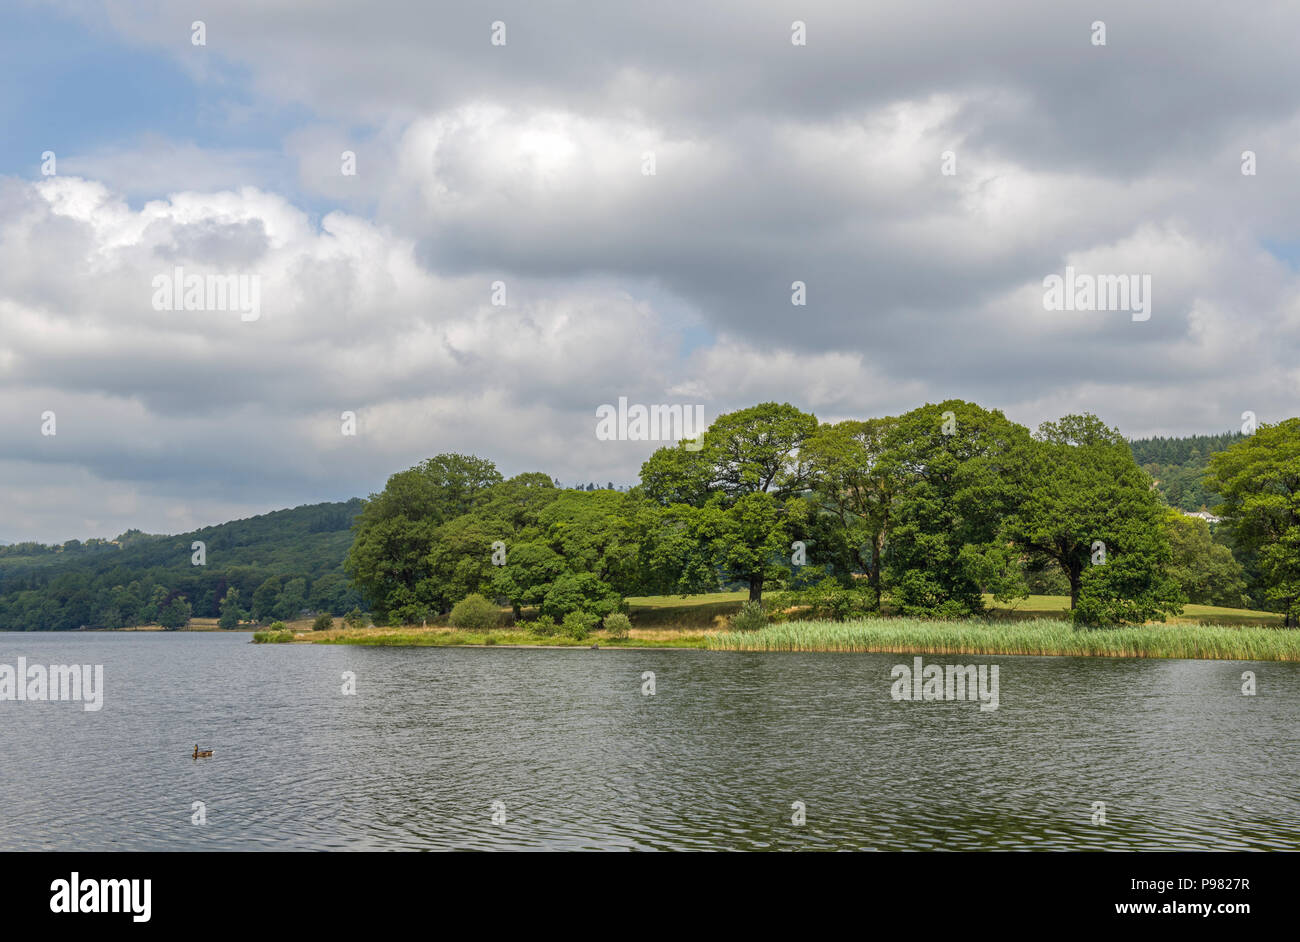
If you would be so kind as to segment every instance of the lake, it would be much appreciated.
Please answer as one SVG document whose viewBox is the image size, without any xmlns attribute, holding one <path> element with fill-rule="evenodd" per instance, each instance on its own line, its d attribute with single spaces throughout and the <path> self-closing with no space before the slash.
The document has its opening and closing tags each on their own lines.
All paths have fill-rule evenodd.
<svg viewBox="0 0 1300 942">
<path fill-rule="evenodd" d="M 999 665 L 999 706 L 982 712 L 977 702 L 894 701 L 890 694 L 892 665 L 912 663 L 912 656 L 631 650 L 442 648 L 252 645 L 247 633 L 0 633 L 0 664 L 103 664 L 105 692 L 97 713 L 70 702 L 0 702 L 0 850 L 494 849 L 1050 849 L 1057 850 L 1300 849 L 1300 663 L 927 656 L 925 663 Z M 1258 694 L 1243 696 L 1241 674 L 1250 669 L 1257 676 Z M 356 695 L 343 695 L 344 672 L 355 674 Z M 646 671 L 654 673 L 655 695 L 643 695 Z M 195 743 L 215 757 L 192 760 Z"/>
</svg>

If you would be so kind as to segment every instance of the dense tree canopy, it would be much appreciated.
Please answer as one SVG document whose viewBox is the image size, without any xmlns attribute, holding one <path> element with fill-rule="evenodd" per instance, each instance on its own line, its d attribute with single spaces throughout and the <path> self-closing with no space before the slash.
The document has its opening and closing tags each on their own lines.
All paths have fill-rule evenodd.
<svg viewBox="0 0 1300 942">
<path fill-rule="evenodd" d="M 1165 516 L 1165 532 L 1170 546 L 1171 556 L 1167 571 L 1191 603 L 1239 608 L 1250 606 L 1243 568 L 1226 545 L 1216 542 L 1206 521 L 1174 510 L 1167 510 Z"/>
<path fill-rule="evenodd" d="M 1210 458 L 1209 486 L 1223 498 L 1216 510 L 1235 545 L 1246 554 L 1263 587 L 1265 597 L 1284 613 L 1289 628 L 1300 624 L 1300 418 L 1292 418 L 1276 424 L 1261 424 L 1255 433 Z"/>
<path fill-rule="evenodd" d="M 886 562 L 894 600 L 901 613 L 947 616 L 967 615 L 983 611 L 982 594 L 987 591 L 999 597 L 1012 597 L 1020 590 L 1011 549 L 1000 533 L 1003 519 L 1016 508 L 1022 489 L 1025 457 L 1031 440 L 1027 431 L 998 413 L 958 399 L 916 409 L 901 416 L 888 432 L 884 446 L 884 469 L 896 482 Z"/>
<path fill-rule="evenodd" d="M 1166 513 L 1146 474 L 1137 465 L 1123 437 L 1091 415 L 1074 415 L 1041 425 L 1034 442 L 1022 452 L 1024 464 L 1019 499 L 1004 523 L 1003 534 L 1031 557 L 1043 557 L 1060 567 L 1069 584 L 1072 608 L 1082 622 L 1140 622 L 1177 611 L 1182 599 L 1176 583 L 1162 571 L 1171 556 L 1162 524 Z"/>
<path fill-rule="evenodd" d="M 540 471 L 505 479 L 490 461 L 470 455 L 440 454 L 394 476 L 369 500 L 283 511 L 172 538 L 127 531 L 117 539 L 0 547 L 0 628 L 118 627 L 148 623 L 180 628 L 194 617 L 219 618 L 223 628 L 322 612 L 362 620 L 362 604 L 381 622 L 416 622 L 445 614 L 469 596 L 514 609 L 516 617 L 603 618 L 622 609 L 628 596 L 701 592 L 740 587 L 770 610 L 792 604 L 834 619 L 882 611 L 944 617 L 979 614 L 986 595 L 1008 600 L 1030 592 L 1069 593 L 1074 618 L 1082 624 L 1120 624 L 1165 618 L 1185 600 L 1235 606 L 1247 601 L 1300 618 L 1300 418 L 1262 427 L 1254 434 L 1129 443 L 1093 415 L 1068 415 L 1031 433 L 999 412 L 954 398 L 891 417 L 825 423 L 787 403 L 765 403 L 719 416 L 699 439 L 660 448 L 647 457 L 636 487 L 566 487 Z M 1219 526 L 1172 510 L 1142 460 L 1210 465 L 1203 493 L 1221 495 Z M 194 542 L 204 543 L 206 563 L 194 564 Z"/>
<path fill-rule="evenodd" d="M 344 566 L 356 586 L 375 603 L 378 613 L 401 612 L 412 618 L 433 601 L 429 587 L 425 584 L 431 575 L 428 558 L 435 531 L 447 522 L 463 514 L 481 502 L 489 488 L 503 480 L 492 462 L 472 456 L 445 453 L 390 477 L 383 492 L 370 496 L 355 525 L 357 535 Z M 461 549 L 468 550 L 466 533 L 459 533 Z"/>
<path fill-rule="evenodd" d="M 767 582 L 788 570 L 782 562 L 792 542 L 792 503 L 808 486 L 809 470 L 801 449 L 817 429 L 817 419 L 790 405 L 769 402 L 718 417 L 704 434 L 701 443 L 683 442 L 672 448 L 660 448 L 642 467 L 645 494 L 662 505 L 662 520 L 680 539 L 656 542 L 655 553 L 660 555 L 670 545 L 683 551 L 677 562 L 689 577 L 683 589 L 707 590 L 716 587 L 718 580 L 742 582 L 748 586 L 751 600 L 758 601 Z"/>
<path fill-rule="evenodd" d="M 886 443 L 897 419 L 883 418 L 823 425 L 805 443 L 803 449 L 818 515 L 834 519 L 831 527 L 817 527 L 816 517 L 809 527 L 817 535 L 812 541 L 814 559 L 830 562 L 834 571 L 867 573 L 873 595 L 872 608 L 879 608 L 882 592 L 883 553 L 889 534 L 898 482 L 896 466 L 887 461 Z"/>
</svg>

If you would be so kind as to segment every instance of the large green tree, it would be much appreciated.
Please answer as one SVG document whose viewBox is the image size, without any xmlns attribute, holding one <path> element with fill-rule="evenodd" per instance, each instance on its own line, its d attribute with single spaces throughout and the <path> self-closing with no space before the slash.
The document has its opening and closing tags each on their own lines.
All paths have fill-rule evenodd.
<svg viewBox="0 0 1300 942">
<path fill-rule="evenodd" d="M 1123 436 L 1088 413 L 1041 424 L 1032 444 L 1022 451 L 1021 495 L 1005 522 L 1002 534 L 1032 558 L 1043 558 L 1058 566 L 1070 584 L 1071 609 L 1077 621 L 1089 623 L 1141 622 L 1179 611 L 1182 595 L 1165 569 L 1172 558 L 1163 527 L 1166 513 L 1148 475 L 1138 467 Z"/>
<path fill-rule="evenodd" d="M 294 577 L 285 580 L 273 609 L 274 617 L 281 620 L 292 620 L 299 617 L 305 608 L 307 601 L 308 583 L 306 577 Z"/>
<path fill-rule="evenodd" d="M 540 541 L 517 542 L 508 548 L 505 565 L 499 568 L 492 578 L 492 593 L 508 601 L 513 607 L 517 618 L 525 606 L 540 607 L 545 600 L 548 593 L 557 580 L 569 571 L 564 557 Z"/>
<path fill-rule="evenodd" d="M 1215 510 L 1238 550 L 1247 558 L 1247 569 L 1253 572 L 1271 609 L 1282 612 L 1287 628 L 1300 625 L 1300 418 L 1291 418 L 1276 424 L 1261 424 L 1253 434 L 1211 457 L 1206 485 L 1223 499 Z"/>
<path fill-rule="evenodd" d="M 1249 606 L 1243 569 L 1228 547 L 1215 541 L 1206 520 L 1170 508 L 1165 515 L 1165 534 L 1170 546 L 1171 558 L 1166 570 L 1191 603 L 1239 608 Z"/>
<path fill-rule="evenodd" d="M 421 578 L 409 589 L 398 594 L 402 602 L 392 608 L 391 615 L 398 620 L 416 621 L 439 612 L 448 612 L 454 604 L 473 592 L 499 598 L 503 593 L 493 590 L 501 568 L 502 555 L 508 561 L 513 550 L 536 540 L 539 534 L 538 517 L 543 508 L 563 494 L 547 475 L 534 472 L 520 475 L 493 485 L 484 492 L 475 506 L 443 523 L 433 531 Z M 507 593 L 507 599 L 518 607 L 520 599 Z"/>
<path fill-rule="evenodd" d="M 662 555 L 670 549 L 680 550 L 679 564 L 684 575 L 681 584 L 704 589 L 704 558 L 713 569 L 710 588 L 716 586 L 717 574 L 748 585 L 750 600 L 761 601 L 763 588 L 775 574 L 785 571 L 781 561 L 788 555 L 792 536 L 790 505 L 809 485 L 809 469 L 800 449 L 817 429 L 817 419 L 787 403 L 768 402 L 717 417 L 698 443 L 683 442 L 672 448 L 658 449 L 642 467 L 643 493 L 665 509 L 659 520 L 672 529 L 671 539 L 657 541 L 650 555 L 657 561 L 650 567 L 662 571 L 667 562 Z"/>
<path fill-rule="evenodd" d="M 983 610 L 982 592 L 986 590 L 1001 598 L 1024 595 L 1023 582 L 1013 553 L 999 533 L 1004 520 L 1017 506 L 1021 489 L 1024 457 L 1030 442 L 1029 432 L 1003 415 L 959 399 L 926 405 L 900 416 L 889 430 L 883 447 L 881 471 L 895 481 L 895 495 L 886 563 L 893 601 L 901 613 L 945 617 L 966 616 Z"/>
<path fill-rule="evenodd" d="M 429 555 L 435 544 L 434 533 L 440 526 L 476 507 L 502 478 L 492 462 L 472 456 L 444 453 L 390 477 L 383 491 L 368 498 L 354 525 L 355 538 L 344 568 L 381 618 L 401 609 L 409 613 L 429 604 L 416 587 L 429 578 Z"/>
<path fill-rule="evenodd" d="M 534 525 L 509 545 L 505 565 L 498 567 L 492 581 L 493 592 L 515 606 L 536 605 L 543 613 L 560 618 L 574 610 L 604 616 L 621 606 L 623 598 L 639 586 L 640 533 L 636 523 L 638 497 L 608 489 L 587 491 L 562 491 L 537 512 Z"/>
<path fill-rule="evenodd" d="M 896 487 L 893 469 L 885 459 L 886 440 L 896 421 L 893 417 L 861 421 L 849 420 L 834 424 L 823 424 L 804 444 L 802 453 L 807 463 L 816 509 L 832 519 L 835 525 L 822 531 L 826 537 L 814 543 L 812 556 L 867 575 L 874 595 L 874 607 L 879 608 L 882 591 L 883 556 L 889 532 Z M 829 548 L 818 543 L 832 543 Z"/>
<path fill-rule="evenodd" d="M 643 499 L 631 507 L 629 515 L 635 527 L 638 550 L 638 593 L 647 595 L 690 594 L 716 590 L 718 582 L 718 570 L 713 557 L 713 548 L 702 541 L 696 528 L 700 509 L 687 503 L 660 504 L 648 499 Z"/>
<path fill-rule="evenodd" d="M 760 491 L 746 494 L 729 505 L 715 499 L 696 511 L 693 518 L 693 532 L 698 543 L 708 549 L 709 556 L 726 581 L 738 581 L 748 584 L 750 601 L 761 601 L 764 586 L 788 572 L 785 562 L 791 544 L 790 509 L 772 494 Z"/>
</svg>

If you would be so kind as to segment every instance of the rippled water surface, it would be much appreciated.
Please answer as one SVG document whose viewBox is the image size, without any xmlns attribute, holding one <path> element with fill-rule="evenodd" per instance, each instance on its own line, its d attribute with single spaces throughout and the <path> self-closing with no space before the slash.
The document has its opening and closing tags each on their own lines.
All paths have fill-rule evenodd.
<svg viewBox="0 0 1300 942">
<path fill-rule="evenodd" d="M 1000 665 L 1000 709 L 982 713 L 975 702 L 893 702 L 889 668 L 912 658 L 898 655 L 716 653 L 696 651 L 457 649 L 252 645 L 246 633 L 0 634 L 0 663 L 104 664 L 106 703 L 96 714 L 70 703 L 0 702 L 0 849 L 432 849 L 465 848 L 642 849 L 1300 849 L 1300 664 L 1063 658 L 926 658 L 936 663 L 981 662 Z M 1258 675 L 1258 695 L 1242 696 L 1240 675 L 1250 669 Z M 356 672 L 357 696 L 340 693 L 344 671 Z M 642 695 L 642 672 L 654 671 L 657 693 Z M 194 801 L 206 803 L 207 825 L 192 824 Z M 191 760 L 194 743 L 216 751 L 211 760 Z M 795 801 L 806 805 L 806 825 L 791 824 Z M 1106 824 L 1093 825 L 1093 802 L 1105 802 Z M 493 802 L 504 803 L 505 824 L 493 823 Z"/>
</svg>

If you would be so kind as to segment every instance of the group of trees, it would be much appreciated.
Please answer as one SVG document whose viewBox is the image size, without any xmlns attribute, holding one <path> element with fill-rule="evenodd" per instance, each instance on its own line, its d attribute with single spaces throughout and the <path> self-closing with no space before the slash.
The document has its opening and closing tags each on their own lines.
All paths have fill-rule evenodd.
<svg viewBox="0 0 1300 942">
<path fill-rule="evenodd" d="M 1285 613 L 1287 628 L 1300 626 L 1300 418 L 1292 418 L 1273 425 L 1261 425 L 1251 436 L 1210 458 L 1208 484 L 1223 500 L 1214 510 L 1222 519 L 1234 550 L 1242 560 L 1247 575 L 1267 608 Z"/>
<path fill-rule="evenodd" d="M 704 435 L 703 447 L 693 452 L 683 444 L 653 454 L 642 473 L 645 494 L 693 533 L 693 549 L 726 574 L 749 584 L 751 600 L 760 600 L 764 586 L 790 572 L 782 552 L 793 545 L 813 571 L 851 588 L 867 583 L 867 609 L 878 609 L 885 592 L 899 613 L 943 617 L 982 613 L 985 593 L 1005 600 L 1028 595 L 1028 573 L 1053 566 L 1069 587 L 1072 609 L 1083 622 L 1120 622 L 1157 618 L 1176 610 L 1183 596 L 1163 567 L 1171 554 L 1160 524 L 1165 510 L 1119 434 L 1091 416 L 1072 416 L 1042 426 L 1036 435 L 998 413 L 958 399 L 921 407 L 898 417 L 825 424 L 791 406 L 768 403 L 721 417 Z M 709 580 L 707 564 L 684 568 L 682 590 L 701 590 Z"/>
<path fill-rule="evenodd" d="M 369 499 L 357 522 L 357 536 L 344 566 L 380 618 L 411 622 L 448 612 L 454 603 L 475 592 L 493 596 L 516 607 L 533 606 L 558 619 L 575 610 L 607 615 L 638 585 L 635 495 L 608 490 L 591 491 L 560 489 L 546 473 L 526 473 L 505 481 L 491 462 L 475 457 L 450 454 L 437 456 L 391 478 L 385 490 Z"/>
<path fill-rule="evenodd" d="M 1300 614 L 1300 418 L 1261 427 L 1251 436 L 1211 436 L 1185 447 L 1161 438 L 1132 444 L 1092 415 L 1070 415 L 1031 431 L 973 403 L 953 399 L 892 417 L 825 423 L 789 404 L 765 403 L 718 417 L 699 440 L 659 448 L 642 466 L 640 483 L 627 489 L 566 488 L 540 471 L 505 479 L 489 460 L 446 453 L 396 475 L 370 500 L 296 508 L 173 537 L 127 532 L 114 541 L 0 547 L 0 629 L 183 625 L 192 617 L 219 618 L 222 625 L 298 617 L 304 610 L 339 615 L 369 604 L 378 620 L 415 622 L 445 613 L 472 593 L 558 620 L 575 613 L 606 618 L 633 595 L 692 593 L 743 587 L 757 604 L 774 588 L 793 598 L 832 599 L 835 613 L 881 611 L 940 617 L 980 614 L 987 594 L 1004 601 L 1036 593 L 1069 595 L 1073 617 L 1085 624 L 1113 624 L 1164 618 L 1186 601 L 1284 611 L 1291 626 Z M 1204 492 L 1216 495 L 1217 527 L 1172 509 L 1135 458 L 1206 463 Z M 193 565 L 193 541 L 205 542 L 207 561 Z"/>
<path fill-rule="evenodd" d="M 1216 463 L 1215 492 L 1225 494 L 1234 547 L 1213 540 L 1205 521 L 1180 515 L 1168 507 L 1120 434 L 1091 415 L 1073 415 L 1031 431 L 973 403 L 953 399 L 893 417 L 826 423 L 788 404 L 766 403 L 718 417 L 700 440 L 660 448 L 643 464 L 640 484 L 626 491 L 561 489 L 547 474 L 531 473 L 504 480 L 490 462 L 471 456 L 441 455 L 396 476 L 363 509 L 345 569 L 381 619 L 416 621 L 444 612 L 472 592 L 559 618 L 576 610 L 606 616 L 628 595 L 701 592 L 742 585 L 758 603 L 768 588 L 825 591 L 829 582 L 854 598 L 853 610 L 880 610 L 943 617 L 979 614 L 986 594 L 1006 600 L 1060 587 L 1078 621 L 1090 624 L 1140 622 L 1177 612 L 1185 600 L 1239 605 L 1266 580 L 1269 599 L 1283 609 L 1299 594 L 1300 529 L 1287 522 L 1276 494 L 1262 503 L 1250 496 L 1284 487 L 1289 479 Z M 1285 422 L 1223 453 L 1256 467 L 1241 449 L 1275 450 L 1298 436 Z"/>
</svg>

